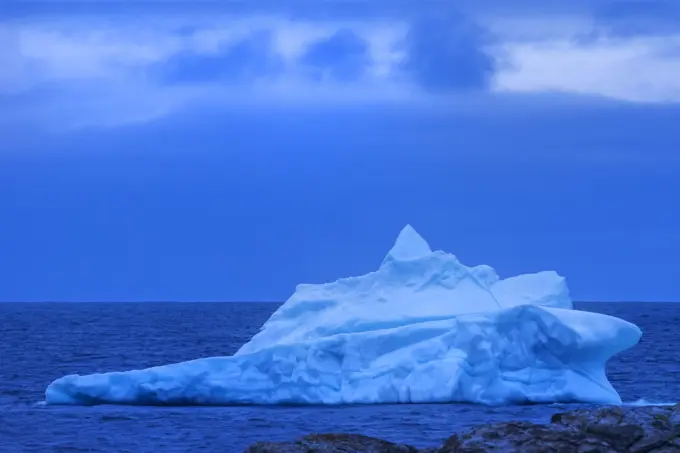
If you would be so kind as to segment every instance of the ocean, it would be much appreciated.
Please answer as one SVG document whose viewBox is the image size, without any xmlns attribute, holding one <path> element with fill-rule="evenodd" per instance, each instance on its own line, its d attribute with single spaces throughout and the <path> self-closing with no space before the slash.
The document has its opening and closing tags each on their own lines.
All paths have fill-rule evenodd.
<svg viewBox="0 0 680 453">
<path fill-rule="evenodd" d="M 394 405 L 323 407 L 288 406 L 270 407 L 247 406 L 227 407 L 133 407 L 115 406 L 69 407 L 44 405 L 44 389 L 55 379 L 65 375 L 142 368 L 204 357 L 232 354 L 257 331 L 279 304 L 266 303 L 0 303 L 0 449 L 1 453 L 56 452 L 183 452 L 239 452 L 257 440 L 288 440 L 313 432 L 343 432 L 360 433 L 423 447 L 437 445 L 455 431 L 481 423 L 510 420 L 547 421 L 552 413 L 577 407 L 573 405 L 541 405 L 488 407 L 466 404 Z M 616 316 L 637 324 L 643 331 L 642 340 L 636 347 L 612 359 L 607 367 L 609 379 L 627 404 L 680 402 L 680 303 L 579 303 L 576 308 Z"/>
</svg>

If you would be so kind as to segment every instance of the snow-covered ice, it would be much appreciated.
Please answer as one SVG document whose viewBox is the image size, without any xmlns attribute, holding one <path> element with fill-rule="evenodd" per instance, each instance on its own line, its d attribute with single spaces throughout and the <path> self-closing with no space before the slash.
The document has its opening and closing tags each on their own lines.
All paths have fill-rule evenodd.
<svg viewBox="0 0 680 453">
<path fill-rule="evenodd" d="M 376 272 L 319 285 L 300 284 L 294 294 L 271 317 L 250 341 L 232 356 L 207 358 L 141 370 L 87 375 L 71 375 L 55 380 L 46 390 L 46 402 L 52 404 L 320 404 L 463 402 L 490 404 L 576 402 L 621 404 L 621 399 L 605 376 L 605 364 L 612 355 L 636 345 L 642 333 L 637 326 L 617 318 L 573 309 L 565 280 L 554 272 L 541 272 L 501 280 L 490 266 L 465 267 L 451 254 L 432 250 L 413 228 L 406 226 Z"/>
</svg>

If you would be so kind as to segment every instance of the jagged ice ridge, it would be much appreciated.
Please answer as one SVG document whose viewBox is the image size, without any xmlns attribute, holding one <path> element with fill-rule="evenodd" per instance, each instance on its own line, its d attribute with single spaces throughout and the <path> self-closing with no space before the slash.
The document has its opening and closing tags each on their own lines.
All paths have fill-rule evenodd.
<svg viewBox="0 0 680 453">
<path fill-rule="evenodd" d="M 108 403 L 119 404 L 317 404 L 466 402 L 488 404 L 572 402 L 618 404 L 622 401 L 605 376 L 605 363 L 613 355 L 635 345 L 642 334 L 637 326 L 620 319 L 600 314 L 573 310 L 565 280 L 554 272 L 539 272 L 500 280 L 491 266 L 465 267 L 451 254 L 432 250 L 413 228 L 406 226 L 376 272 L 319 285 L 299 285 L 293 295 L 267 321 L 258 333 L 232 356 L 206 358 L 140 370 L 86 375 L 70 375 L 54 381 L 46 390 L 46 403 L 84 405 Z"/>
</svg>

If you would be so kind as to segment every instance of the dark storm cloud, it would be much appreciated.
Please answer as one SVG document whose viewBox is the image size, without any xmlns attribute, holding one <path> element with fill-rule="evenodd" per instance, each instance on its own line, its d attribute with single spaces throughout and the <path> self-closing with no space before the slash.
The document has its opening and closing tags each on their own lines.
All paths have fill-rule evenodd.
<svg viewBox="0 0 680 453">
<path fill-rule="evenodd" d="M 485 47 L 491 43 L 491 38 L 485 29 L 467 19 L 459 13 L 452 11 L 442 15 L 432 14 L 414 21 L 404 43 L 406 56 L 400 68 L 404 75 L 423 88 L 430 91 L 459 91 L 480 90 L 486 88 L 496 67 L 496 63 Z"/>
</svg>

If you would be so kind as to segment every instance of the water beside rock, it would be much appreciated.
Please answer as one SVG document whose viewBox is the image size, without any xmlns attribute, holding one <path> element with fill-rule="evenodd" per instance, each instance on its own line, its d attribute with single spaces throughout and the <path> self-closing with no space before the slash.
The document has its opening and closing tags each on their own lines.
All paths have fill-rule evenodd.
<svg viewBox="0 0 680 453">
<path fill-rule="evenodd" d="M 246 453 L 481 453 L 489 452 L 508 453 L 541 453 L 546 452 L 579 453 L 653 453 L 680 452 L 680 404 L 673 406 L 657 406 L 627 407 L 611 406 L 570 411 L 553 415 L 549 423 L 543 424 L 527 422 L 505 422 L 478 426 L 452 435 L 438 448 L 418 449 L 412 446 L 393 443 L 371 437 L 353 434 L 312 434 L 293 441 L 276 443 L 259 442 L 247 448 Z"/>
</svg>

